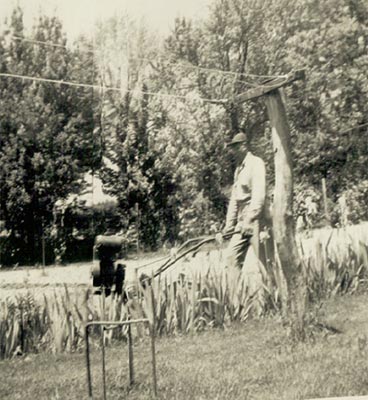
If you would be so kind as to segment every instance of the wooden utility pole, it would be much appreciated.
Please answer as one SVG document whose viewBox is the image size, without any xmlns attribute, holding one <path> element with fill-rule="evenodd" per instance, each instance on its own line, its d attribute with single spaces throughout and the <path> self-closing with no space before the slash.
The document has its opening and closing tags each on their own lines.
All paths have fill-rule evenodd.
<svg viewBox="0 0 368 400">
<path fill-rule="evenodd" d="M 328 208 L 327 194 L 326 179 L 324 178 L 322 178 L 322 188 L 323 200 L 324 208 L 325 220 L 328 225 L 331 225 L 331 221 Z"/>
<path fill-rule="evenodd" d="M 41 221 L 41 231 L 42 229 L 41 235 L 41 239 L 42 257 L 42 266 L 44 270 L 46 263 L 46 258 L 45 241 L 45 226 L 44 219 L 42 216 Z"/>
<path fill-rule="evenodd" d="M 264 96 L 268 114 L 272 129 L 272 139 L 274 152 L 275 174 L 275 188 L 273 210 L 273 230 L 277 254 L 286 283 L 282 295 L 287 316 L 291 317 L 294 333 L 303 334 L 304 320 L 306 308 L 306 289 L 303 274 L 301 260 L 299 256 L 295 239 L 295 231 L 293 215 L 293 168 L 291 152 L 290 132 L 284 104 L 280 92 L 280 88 L 294 81 L 305 78 L 304 71 L 297 71 L 287 76 L 277 78 L 237 96 L 236 101 L 242 102 Z"/>
<path fill-rule="evenodd" d="M 137 257 L 139 256 L 140 246 L 139 238 L 140 234 L 140 214 L 139 203 L 135 203 L 136 219 L 136 245 Z"/>
</svg>

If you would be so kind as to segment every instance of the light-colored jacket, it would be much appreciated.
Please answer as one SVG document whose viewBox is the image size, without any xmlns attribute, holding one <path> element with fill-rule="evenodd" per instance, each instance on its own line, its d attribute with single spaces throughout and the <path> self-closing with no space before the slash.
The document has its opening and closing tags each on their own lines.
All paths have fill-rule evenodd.
<svg viewBox="0 0 368 400">
<path fill-rule="evenodd" d="M 242 164 L 236 169 L 234 177 L 234 182 L 232 190 L 226 218 L 225 230 L 229 230 L 233 228 L 238 229 L 243 225 L 249 225 L 257 222 L 258 227 L 263 224 L 265 206 L 266 196 L 266 174 L 264 161 L 250 152 L 248 152 Z"/>
</svg>

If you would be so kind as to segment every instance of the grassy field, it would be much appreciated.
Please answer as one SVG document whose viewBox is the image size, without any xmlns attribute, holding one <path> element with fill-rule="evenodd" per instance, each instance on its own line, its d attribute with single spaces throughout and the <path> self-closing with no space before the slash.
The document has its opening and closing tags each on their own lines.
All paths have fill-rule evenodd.
<svg viewBox="0 0 368 400">
<path fill-rule="evenodd" d="M 295 344 L 288 336 L 288 329 L 281 325 L 279 284 L 274 275 L 276 270 L 273 265 L 263 273 L 256 268 L 257 264 L 244 268 L 242 274 L 234 280 L 223 268 L 223 251 L 213 246 L 204 249 L 194 257 L 183 259 L 166 275 L 154 281 L 152 287 L 155 304 L 155 326 L 162 336 L 157 343 L 158 357 L 159 399 L 303 399 L 332 396 L 363 395 L 368 393 L 368 291 L 368 222 L 342 230 L 327 229 L 315 232 L 300 244 L 305 264 L 306 282 L 310 299 L 315 306 L 325 301 L 317 316 L 313 311 L 307 319 L 314 323 L 306 342 Z M 87 397 L 86 373 L 84 357 L 84 325 L 87 320 L 101 320 L 103 312 L 111 320 L 126 319 L 127 308 L 120 299 L 109 297 L 104 312 L 100 296 L 91 296 L 91 262 L 61 267 L 37 268 L 19 268 L 0 272 L 0 360 L 0 399 L 79 399 Z M 108 378 L 110 398 L 152 399 L 150 377 L 150 354 L 148 341 L 135 331 L 137 383 L 131 390 L 127 389 L 127 362 L 126 331 L 116 330 L 109 340 L 112 344 L 108 349 Z M 137 267 L 149 274 L 158 265 L 151 262 L 162 258 L 163 254 L 152 254 L 147 257 L 127 260 L 128 269 L 133 273 Z M 153 319 L 149 287 L 138 300 L 135 312 Z M 96 398 L 102 398 L 99 378 L 101 370 L 97 340 L 94 344 L 93 358 Z M 316 320 L 335 327 L 340 333 L 334 333 Z M 184 273 L 187 277 L 184 282 L 176 280 Z"/>
<path fill-rule="evenodd" d="M 278 317 L 251 320 L 243 324 L 233 324 L 223 330 L 211 330 L 199 334 L 161 338 L 157 342 L 158 390 L 160 399 L 289 399 L 305 399 L 334 396 L 368 395 L 368 292 L 353 295 L 339 296 L 327 301 L 319 311 L 319 321 L 337 329 L 341 333 L 335 333 L 323 328 L 305 343 L 295 344 L 290 342 Z M 87 397 L 85 358 L 83 353 L 53 355 L 43 354 L 23 356 L 0 362 L 0 396 L 1 400 L 32 399 L 82 399 Z M 108 399 L 124 399 L 129 393 L 129 399 L 152 399 L 149 342 L 142 338 L 135 346 L 136 385 L 128 390 L 127 347 L 123 344 L 110 346 L 107 351 Z M 100 387 L 101 367 L 97 345 L 92 352 L 95 398 L 102 398 Z"/>
</svg>

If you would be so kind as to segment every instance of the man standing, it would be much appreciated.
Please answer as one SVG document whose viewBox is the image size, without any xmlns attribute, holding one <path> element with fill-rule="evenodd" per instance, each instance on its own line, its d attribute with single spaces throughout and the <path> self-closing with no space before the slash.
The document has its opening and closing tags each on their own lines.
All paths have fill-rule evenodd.
<svg viewBox="0 0 368 400">
<path fill-rule="evenodd" d="M 251 153 L 249 136 L 242 131 L 234 136 L 233 140 L 226 146 L 229 148 L 237 166 L 234 176 L 234 181 L 227 213 L 225 227 L 223 233 L 227 233 L 234 230 L 239 232 L 233 235 L 228 246 L 227 267 L 236 267 L 240 270 L 243 266 L 249 246 L 252 245 L 257 258 L 259 258 L 259 233 L 265 223 L 265 217 L 266 179 L 265 165 L 263 160 Z"/>
</svg>

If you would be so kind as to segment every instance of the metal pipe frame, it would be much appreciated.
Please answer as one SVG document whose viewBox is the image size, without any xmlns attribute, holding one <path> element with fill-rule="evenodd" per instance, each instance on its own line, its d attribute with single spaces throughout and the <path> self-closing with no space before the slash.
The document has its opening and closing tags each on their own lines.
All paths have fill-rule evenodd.
<svg viewBox="0 0 368 400">
<path fill-rule="evenodd" d="M 85 327 L 86 349 L 87 380 L 88 388 L 88 395 L 90 400 L 93 400 L 92 378 L 90 360 L 89 328 L 92 326 L 101 326 L 102 336 L 101 347 L 102 345 L 102 363 L 103 385 L 103 398 L 106 400 L 106 378 L 105 357 L 104 334 L 105 330 L 114 329 L 120 326 L 128 325 L 128 345 L 129 367 L 129 382 L 131 386 L 134 382 L 133 347 L 131 332 L 131 325 L 142 323 L 149 323 L 149 319 L 135 319 L 137 320 L 115 321 L 93 321 L 86 323 Z M 151 340 L 152 366 L 152 370 L 153 390 L 156 398 L 157 395 L 156 359 L 155 354 L 155 329 L 153 324 L 149 324 Z"/>
</svg>

